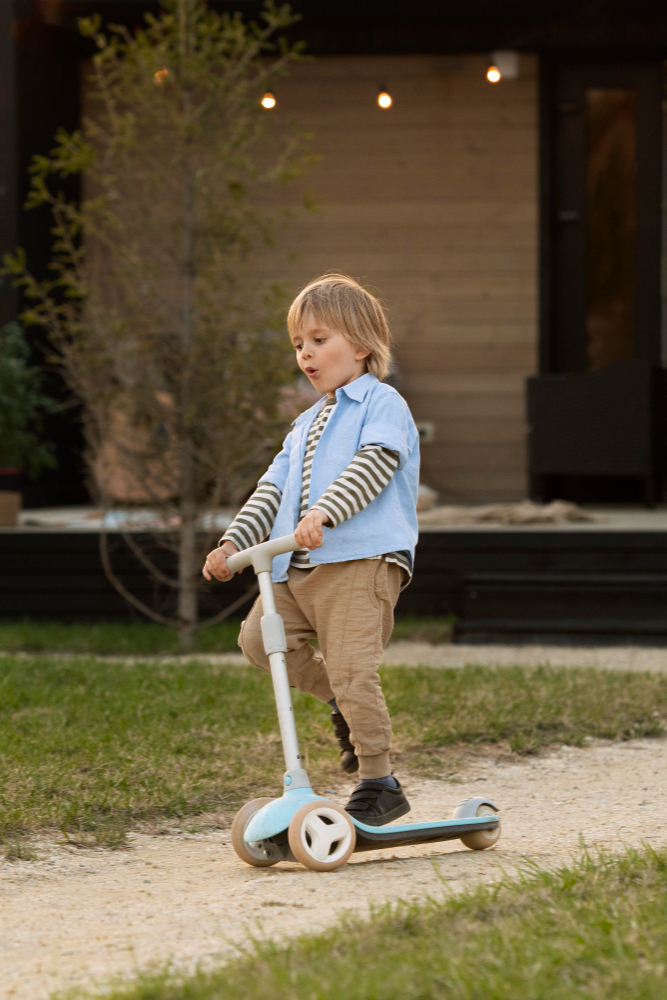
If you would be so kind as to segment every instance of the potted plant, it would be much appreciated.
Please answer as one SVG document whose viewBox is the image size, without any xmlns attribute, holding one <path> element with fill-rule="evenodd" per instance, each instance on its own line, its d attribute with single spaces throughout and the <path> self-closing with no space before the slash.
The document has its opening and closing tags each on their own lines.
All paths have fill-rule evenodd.
<svg viewBox="0 0 667 1000">
<path fill-rule="evenodd" d="M 29 365 L 30 349 L 19 323 L 11 322 L 0 329 L 0 526 L 16 526 L 21 503 L 21 486 L 23 474 L 34 479 L 42 469 L 56 466 L 55 449 L 51 443 L 40 440 L 44 415 L 53 410 L 54 402 L 42 393 L 42 373 L 38 367 Z"/>
</svg>

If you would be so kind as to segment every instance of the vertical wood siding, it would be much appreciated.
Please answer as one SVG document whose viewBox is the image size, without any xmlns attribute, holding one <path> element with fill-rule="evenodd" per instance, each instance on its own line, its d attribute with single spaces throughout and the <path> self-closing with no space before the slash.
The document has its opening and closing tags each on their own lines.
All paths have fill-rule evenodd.
<svg viewBox="0 0 667 1000">
<path fill-rule="evenodd" d="M 320 57 L 301 66 L 276 86 L 277 108 L 268 113 L 313 131 L 313 147 L 322 160 L 307 181 L 319 204 L 318 212 L 300 218 L 262 262 L 264 274 L 285 279 L 294 293 L 309 279 L 331 269 L 348 273 L 379 292 L 389 309 L 402 390 L 417 420 L 435 423 L 435 440 L 423 448 L 423 481 L 440 491 L 441 502 L 518 499 L 526 493 L 525 377 L 535 372 L 537 340 L 537 90 L 535 58 L 522 56 L 520 79 L 492 86 L 485 80 L 486 60 L 477 54 L 454 59 L 423 56 L 369 57 Z M 378 86 L 386 86 L 394 100 L 391 110 L 377 108 Z M 287 203 L 297 200 L 296 187 L 285 193 Z"/>
<path fill-rule="evenodd" d="M 309 180 L 320 210 L 290 231 L 280 249 L 281 269 L 294 289 L 325 270 L 341 270 L 378 289 L 389 308 L 403 393 L 417 419 L 435 423 L 435 441 L 423 447 L 423 480 L 439 490 L 442 501 L 518 499 L 526 492 L 524 378 L 535 372 L 537 336 L 537 101 L 536 59 L 523 56 L 520 79 L 492 86 L 485 79 L 486 61 L 480 56 L 463 57 L 450 69 L 435 57 L 319 57 L 277 87 L 277 113 L 311 129 L 322 162 Z M 387 112 L 376 107 L 378 85 L 386 85 L 395 102 Z M 285 263 L 285 249 L 296 255 Z"/>
</svg>

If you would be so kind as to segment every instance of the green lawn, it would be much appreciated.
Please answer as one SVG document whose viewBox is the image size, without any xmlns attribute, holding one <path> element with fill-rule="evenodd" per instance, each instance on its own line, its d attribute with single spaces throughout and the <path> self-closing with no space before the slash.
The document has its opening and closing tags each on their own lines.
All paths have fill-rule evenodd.
<svg viewBox="0 0 667 1000">
<path fill-rule="evenodd" d="M 106 1000 L 575 1000 L 665 1000 L 667 958 L 667 852 L 631 851 L 619 859 L 584 856 L 580 861 L 552 873 L 537 872 L 439 901 L 385 908 L 368 921 L 347 921 L 322 934 L 302 936 L 286 947 L 269 944 L 256 946 L 249 954 L 216 971 L 183 976 L 164 974 L 142 979 L 134 987 L 104 990 Z"/>
<path fill-rule="evenodd" d="M 160 625 L 144 622 L 135 624 L 42 622 L 28 619 L 0 621 L 0 652 L 54 653 L 61 652 L 96 655 L 154 655 L 179 653 L 176 631 Z M 447 641 L 451 638 L 452 616 L 422 616 L 405 615 L 397 617 L 393 639 L 413 639 L 431 642 Z M 196 638 L 195 651 L 211 653 L 239 652 L 237 641 L 240 620 L 229 620 L 201 631 Z"/>
<path fill-rule="evenodd" d="M 0 835 L 11 853 L 18 836 L 54 824 L 70 837 L 118 846 L 131 826 L 214 810 L 233 811 L 253 794 L 276 793 L 283 767 L 270 680 L 265 673 L 250 667 L 230 667 L 195 661 L 118 663 L 90 658 L 0 657 Z M 579 744 L 588 736 L 618 738 L 663 734 L 667 717 L 667 675 L 542 668 L 462 669 L 384 668 L 383 683 L 394 722 L 397 772 L 408 767 L 429 774 L 451 769 L 469 746 L 525 754 L 556 743 Z M 318 787 L 327 787 L 339 774 L 327 707 L 301 695 L 295 698 L 297 721 L 307 766 Z"/>
<path fill-rule="evenodd" d="M 0 651 L 7 653 L 23 652 L 32 653 L 57 653 L 61 652 L 96 655 L 148 655 L 175 654 L 179 652 L 177 633 L 172 629 L 148 622 L 135 624 L 42 622 L 28 619 L 0 621 Z M 197 636 L 196 647 L 198 651 L 209 653 L 239 652 L 237 641 L 240 621 L 230 620 L 201 631 Z"/>
</svg>

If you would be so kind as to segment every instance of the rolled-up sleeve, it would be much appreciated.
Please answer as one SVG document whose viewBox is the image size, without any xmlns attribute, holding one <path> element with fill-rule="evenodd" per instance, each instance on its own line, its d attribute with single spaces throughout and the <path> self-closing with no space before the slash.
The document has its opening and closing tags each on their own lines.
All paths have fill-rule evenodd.
<svg viewBox="0 0 667 1000">
<path fill-rule="evenodd" d="M 258 485 L 264 483 L 270 483 L 274 485 L 283 493 L 289 472 L 290 456 L 294 432 L 290 431 L 283 442 L 283 446 L 280 452 L 276 455 L 268 469 L 258 480 Z"/>
<path fill-rule="evenodd" d="M 396 452 L 399 456 L 398 469 L 403 469 L 411 453 L 410 434 L 411 419 L 407 405 L 397 393 L 386 394 L 382 393 L 371 401 L 361 432 L 359 447 L 375 444 Z"/>
</svg>

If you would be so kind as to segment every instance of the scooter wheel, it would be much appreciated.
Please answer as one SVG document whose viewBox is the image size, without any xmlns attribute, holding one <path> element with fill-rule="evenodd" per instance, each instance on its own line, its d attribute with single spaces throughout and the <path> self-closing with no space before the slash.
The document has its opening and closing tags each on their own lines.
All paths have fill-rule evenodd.
<svg viewBox="0 0 667 1000">
<path fill-rule="evenodd" d="M 234 818 L 231 830 L 231 842 L 236 853 L 241 860 L 254 867 L 270 867 L 282 859 L 274 846 L 261 842 L 257 844 L 252 844 L 244 842 L 244 833 L 250 821 L 259 810 L 273 800 L 267 797 L 254 799 L 245 804 L 238 812 Z"/>
<path fill-rule="evenodd" d="M 499 822 L 496 828 L 489 830 L 480 830 L 465 834 L 460 837 L 461 842 L 467 847 L 472 850 L 483 850 L 493 847 L 499 840 L 501 833 L 501 826 Z M 489 805 L 484 803 L 477 806 L 474 815 L 479 816 L 487 815 L 496 816 L 498 812 Z"/>
<path fill-rule="evenodd" d="M 327 800 L 316 800 L 304 804 L 294 815 L 289 825 L 288 834 L 289 845 L 294 858 L 310 870 L 319 871 L 333 871 L 345 864 L 353 852 L 356 841 L 356 830 L 350 817 L 344 809 L 336 804 Z"/>
</svg>

